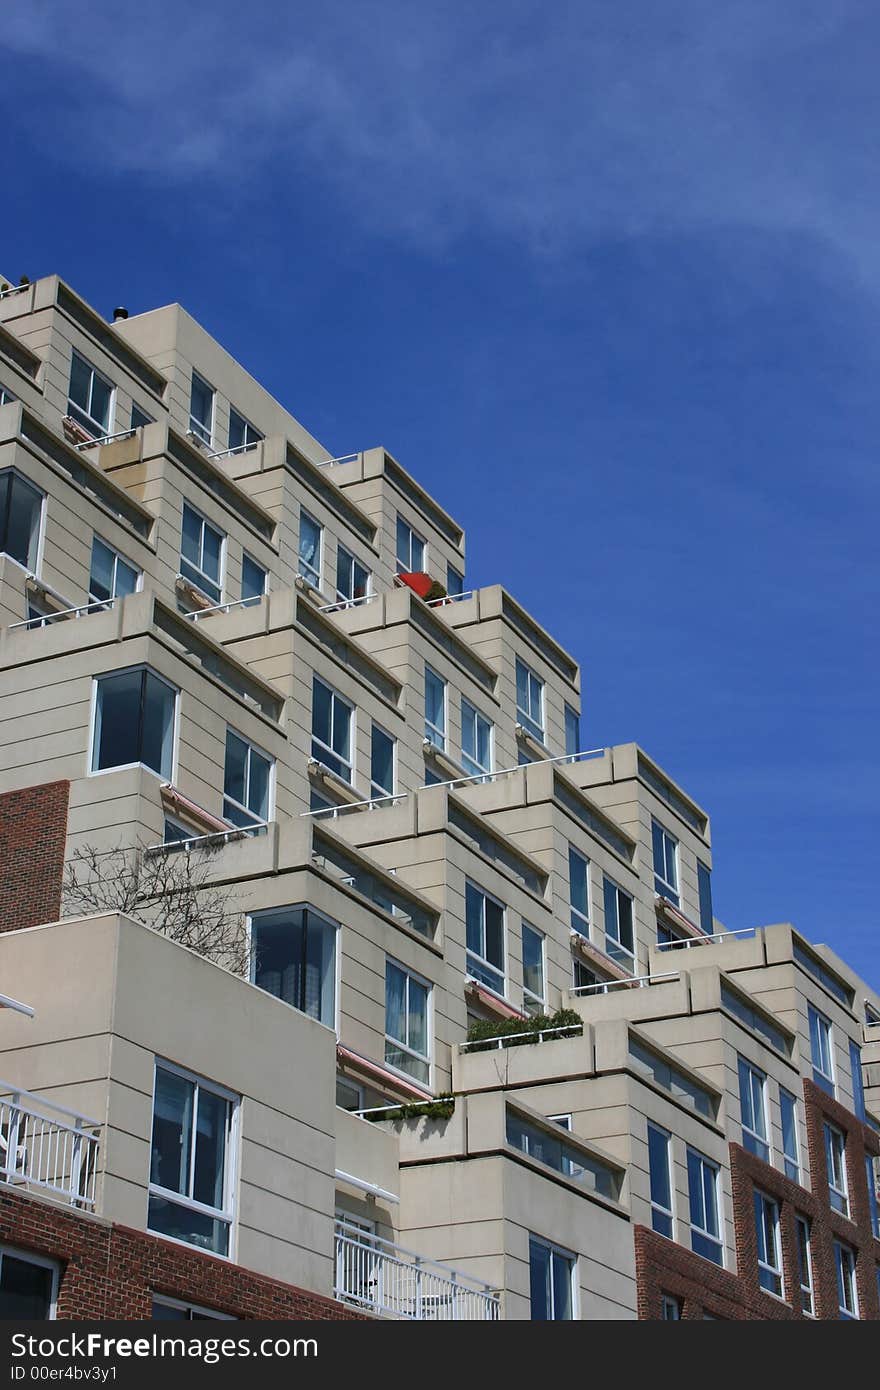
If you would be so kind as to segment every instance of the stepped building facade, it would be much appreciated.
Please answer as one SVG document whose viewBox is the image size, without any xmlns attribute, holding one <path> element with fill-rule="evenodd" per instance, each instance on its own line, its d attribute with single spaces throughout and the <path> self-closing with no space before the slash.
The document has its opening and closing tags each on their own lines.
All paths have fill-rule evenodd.
<svg viewBox="0 0 880 1390">
<path fill-rule="evenodd" d="M 7 1317 L 530 1319 L 880 1319 L 880 995 L 833 952 L 784 923 L 728 932 L 713 914 L 708 813 L 636 743 L 594 750 L 580 734 L 580 666 L 502 585 L 467 590 L 464 530 L 383 447 L 335 459 L 178 305 L 108 322 L 57 276 L 0 290 L 0 1157 L 0 1312 Z"/>
</svg>

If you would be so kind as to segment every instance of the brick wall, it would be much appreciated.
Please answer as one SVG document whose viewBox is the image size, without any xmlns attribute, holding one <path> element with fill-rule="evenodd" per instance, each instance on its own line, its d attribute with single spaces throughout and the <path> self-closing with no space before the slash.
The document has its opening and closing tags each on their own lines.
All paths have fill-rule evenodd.
<svg viewBox="0 0 880 1390">
<path fill-rule="evenodd" d="M 0 795 L 0 863 L 3 871 L 0 880 L 0 931 L 9 931 L 55 921 L 60 915 L 64 855 L 66 840 L 69 781 L 57 781 Z"/>
<path fill-rule="evenodd" d="M 334 1300 L 270 1278 L 193 1249 L 12 1191 L 0 1191 L 0 1242 L 57 1260 L 60 1268 L 57 1308 L 58 1319 L 150 1319 L 153 1293 L 162 1294 L 245 1319 L 268 1320 L 362 1320 L 365 1316 Z"/>
</svg>

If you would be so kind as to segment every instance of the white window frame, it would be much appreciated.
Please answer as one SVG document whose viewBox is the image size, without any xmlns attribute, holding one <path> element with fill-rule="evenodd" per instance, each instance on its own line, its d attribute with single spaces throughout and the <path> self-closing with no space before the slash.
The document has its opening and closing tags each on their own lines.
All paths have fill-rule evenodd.
<svg viewBox="0 0 880 1390">
<path fill-rule="evenodd" d="M 517 722 L 534 738 L 542 744 L 546 744 L 546 734 L 545 683 L 527 663 L 518 656 L 515 659 L 515 702 Z M 523 708 L 519 702 L 519 672 L 521 668 L 526 674 L 526 697 L 528 701 L 528 708 Z M 537 701 L 539 717 L 534 717 L 533 682 L 537 687 Z"/>
<path fill-rule="evenodd" d="M 466 976 L 502 999 L 507 999 L 508 975 L 507 969 L 508 957 L 508 908 L 503 902 L 471 879 L 467 879 L 465 895 L 465 920 L 466 918 L 467 886 L 481 897 L 480 931 L 483 953 L 476 952 L 466 945 Z M 489 900 L 501 909 L 502 921 L 502 963 L 500 967 L 486 957 L 486 908 Z M 501 976 L 501 987 L 498 988 L 471 974 L 470 967 L 471 958 L 491 974 Z"/>
<path fill-rule="evenodd" d="M 529 1247 L 529 1266 L 531 1272 L 531 1245 L 534 1243 L 548 1249 L 552 1254 L 556 1254 L 567 1262 L 569 1269 L 571 1321 L 579 1321 L 579 1279 L 578 1274 L 579 1262 L 577 1253 L 559 1245 L 531 1231 L 528 1233 Z M 551 1261 L 551 1304 L 554 1311 L 556 1303 L 555 1286 L 552 1277 L 553 1266 Z M 551 1319 L 555 1321 L 566 1319 Z"/>
<path fill-rule="evenodd" d="M 795 1235 L 801 1310 L 807 1316 L 814 1317 L 814 1287 L 812 1253 L 812 1232 L 811 1223 L 807 1217 L 796 1212 L 795 1217 Z M 801 1241 L 801 1232 L 803 1232 L 803 1241 Z"/>
<path fill-rule="evenodd" d="M 221 605 L 225 590 L 226 556 L 228 536 L 222 531 L 185 497 L 182 501 L 181 520 L 181 534 L 179 556 L 181 578 L 198 589 L 214 604 Z M 188 510 L 201 524 L 199 543 L 199 564 L 195 563 L 184 556 L 183 549 L 185 514 Z M 204 569 L 205 537 L 205 528 L 210 529 L 220 540 L 218 575 L 216 580 Z M 185 564 L 198 578 L 182 573 Z M 218 596 L 213 595 L 205 585 L 205 581 L 213 588 L 218 589 Z"/>
<path fill-rule="evenodd" d="M 810 1042 L 811 1063 L 814 1081 L 832 1097 L 836 1097 L 836 1083 L 834 1061 L 834 1042 L 833 1025 L 830 1019 L 812 1004 L 808 1004 L 808 1023 Z M 815 1018 L 815 1034 L 813 1022 Z M 817 1059 L 817 1048 L 819 1055 Z"/>
<path fill-rule="evenodd" d="M 338 1038 L 340 1033 L 341 1011 L 341 924 L 327 913 L 306 900 L 257 910 L 246 915 L 246 925 L 249 957 L 248 978 L 251 983 L 294 1011 L 335 1032 Z M 260 918 L 277 915 L 288 911 L 292 913 L 302 911 L 309 913 L 323 925 L 333 931 L 333 997 L 332 1020 L 326 1020 L 295 1004 L 290 1003 L 257 984 L 257 956 L 254 937 L 254 922 Z"/>
<path fill-rule="evenodd" d="M 243 551 L 242 556 L 241 584 L 242 606 L 250 606 L 258 604 L 263 596 L 269 591 L 269 571 L 247 551 Z M 263 574 L 263 587 L 258 595 L 245 596 L 243 592 L 244 586 L 244 568 L 246 560 Z"/>
<path fill-rule="evenodd" d="M 264 435 L 256 429 L 237 407 L 230 403 L 227 433 L 227 442 L 230 452 L 244 452 L 258 443 L 263 441 Z M 234 414 L 244 425 L 242 442 L 234 446 L 231 441 L 232 419 Z"/>
<path fill-rule="evenodd" d="M 841 1240 L 833 1240 L 835 1270 L 838 1294 L 839 1317 L 848 1320 L 858 1320 L 860 1316 L 856 1272 L 857 1262 L 855 1253 L 851 1247 Z M 847 1291 L 851 1299 L 852 1307 L 848 1308 L 845 1301 Z M 844 1302 L 841 1301 L 841 1292 L 844 1296 Z"/>
<path fill-rule="evenodd" d="M 15 475 L 40 497 L 39 516 L 36 531 L 34 550 L 33 568 L 23 564 L 8 551 L 0 550 L 5 559 L 26 573 L 37 576 L 41 573 L 47 509 L 47 494 L 19 469 L 15 467 L 3 467 L 0 471 L 0 486 L 7 474 Z"/>
<path fill-rule="evenodd" d="M 592 916 L 592 894 L 590 876 L 590 860 L 575 846 L 569 843 L 569 894 L 570 928 L 586 939 L 590 940 L 590 923 Z M 585 868 L 586 898 L 587 915 L 585 917 L 581 910 L 575 907 L 573 902 L 571 872 L 572 855 L 583 861 Z M 579 923 L 584 925 L 575 925 L 575 917 Z"/>
<path fill-rule="evenodd" d="M 189 413 L 189 433 L 193 435 L 203 443 L 211 447 L 213 443 L 216 421 L 216 388 L 210 383 L 198 372 L 193 369 L 191 373 Z M 207 426 L 193 415 L 193 390 L 196 380 L 210 393 L 210 422 Z"/>
<path fill-rule="evenodd" d="M 720 1268 L 724 1268 L 724 1253 L 723 1216 L 721 1202 L 720 1165 L 688 1143 L 687 1156 L 693 1155 L 700 1163 L 700 1204 L 704 1220 L 706 1216 L 705 1185 L 704 1175 L 707 1170 L 712 1176 L 715 1211 L 718 1223 L 718 1231 L 712 1231 L 707 1226 L 695 1223 L 692 1216 L 691 1179 L 690 1167 L 688 1164 L 688 1213 L 692 1239 L 691 1246 L 695 1253 L 715 1264 Z M 694 1249 L 693 1241 L 694 1232 L 708 1243 L 718 1247 L 720 1257 L 718 1261 Z"/>
<path fill-rule="evenodd" d="M 379 801 L 391 799 L 395 796 L 398 782 L 398 740 L 374 719 L 371 723 L 370 769 L 370 799 Z M 373 774 L 373 756 L 372 739 L 374 730 L 384 736 L 391 743 L 392 783 L 390 788 L 381 787 L 379 783 L 375 781 Z"/>
<path fill-rule="evenodd" d="M 199 1315 L 198 1320 L 237 1320 L 234 1315 L 223 1312 L 189 1301 L 180 1300 L 169 1296 L 151 1291 L 151 1301 L 153 1305 L 158 1304 L 162 1306 L 176 1308 L 189 1313 L 195 1313 Z"/>
<path fill-rule="evenodd" d="M 337 600 L 348 605 L 355 605 L 373 593 L 373 578 L 372 571 L 365 565 L 345 546 L 341 542 L 337 542 L 337 565 L 335 591 Z M 363 599 L 356 597 L 353 593 L 350 595 L 343 593 L 339 585 L 339 560 L 340 554 L 344 554 L 351 562 L 351 571 L 352 585 L 354 589 L 354 567 L 359 566 L 366 576 Z"/>
<path fill-rule="evenodd" d="M 744 1056 L 737 1054 L 737 1066 L 740 1100 L 740 1114 L 744 1148 L 766 1162 L 770 1162 L 770 1130 L 767 1097 L 768 1087 L 767 1074 Z M 744 1073 L 747 1073 L 748 1087 L 745 1097 L 743 1093 Z M 756 1127 L 759 1121 L 762 1128 Z"/>
<path fill-rule="evenodd" d="M 680 1297 L 675 1295 L 663 1292 L 661 1296 L 661 1320 L 682 1320 L 682 1301 Z"/>
<path fill-rule="evenodd" d="M 8 1255 L 22 1263 L 30 1264 L 50 1271 L 52 1278 L 49 1302 L 49 1307 L 46 1320 L 57 1320 L 57 1301 L 60 1278 L 60 1267 L 58 1261 L 50 1257 L 17 1247 L 13 1244 L 4 1241 L 0 1245 L 0 1267 L 4 1256 Z"/>
<path fill-rule="evenodd" d="M 614 949 L 609 949 L 609 942 L 626 957 L 626 962 L 635 969 L 636 928 L 635 919 L 635 899 L 607 874 L 603 874 L 603 909 L 605 913 L 605 953 L 618 964 L 624 965 L 623 961 L 618 960 Z M 631 950 L 620 940 L 620 900 L 621 896 L 629 901 L 630 907 L 633 946 Z M 610 928 L 607 910 L 608 895 L 606 891 L 606 885 L 614 890 L 615 914 L 614 925 L 617 935 Z"/>
<path fill-rule="evenodd" d="M 100 371 L 74 347 L 72 351 L 70 375 L 68 381 L 67 414 L 82 428 L 93 433 L 95 439 L 104 438 L 112 434 L 115 416 L 117 388 L 113 382 Z M 88 410 L 72 400 L 70 393 L 74 362 L 77 358 L 91 373 L 88 396 Z M 94 384 L 96 377 L 110 392 L 108 404 L 106 424 L 99 421 L 90 413 L 94 394 Z"/>
<path fill-rule="evenodd" d="M 570 727 L 573 726 L 576 736 L 575 743 L 580 745 L 580 713 L 566 701 L 564 707 L 564 730 L 565 752 L 572 762 L 576 762 L 576 756 L 582 751 L 579 746 L 574 748 L 568 748 Z"/>
<path fill-rule="evenodd" d="M 395 528 L 395 565 L 396 573 L 427 573 L 428 561 L 428 542 L 401 514 L 397 512 Z M 401 525 L 405 527 L 408 533 L 407 547 L 409 556 L 409 565 L 403 565 L 399 553 L 399 530 Z M 416 570 L 412 569 L 413 557 L 413 541 L 420 543 L 422 550 L 422 564 L 420 569 Z"/>
<path fill-rule="evenodd" d="M 793 1093 L 780 1085 L 779 1089 L 780 1105 L 780 1131 L 782 1139 L 781 1150 L 785 1175 L 789 1180 L 799 1183 L 801 1170 L 800 1153 L 799 1114 L 797 1099 Z M 785 1134 L 784 1113 L 785 1105 L 784 1096 L 791 1103 L 794 1145 L 794 1152 L 787 1151 L 785 1145 Z"/>
<path fill-rule="evenodd" d="M 753 1188 L 753 1202 L 759 1284 L 762 1291 L 782 1300 L 784 1296 L 783 1271 L 780 1232 L 780 1209 L 778 1200 L 758 1188 Z M 773 1283 L 774 1287 L 769 1287 L 761 1279 L 762 1274 Z"/>
<path fill-rule="evenodd" d="M 428 1090 L 432 1089 L 433 1065 L 433 984 L 428 980 L 393 957 L 386 954 L 385 1015 L 384 1021 L 385 1059 L 385 1066 L 396 1074 L 405 1077 Z M 404 1012 L 408 1020 L 409 1013 L 409 981 L 413 980 L 426 990 L 426 1039 L 428 1052 L 424 1054 L 417 1052 L 407 1041 L 393 1037 L 388 1031 L 387 976 L 387 968 L 389 964 L 399 970 L 406 978 L 406 1004 Z M 413 1074 L 395 1065 L 387 1059 L 387 1043 L 412 1057 L 418 1062 L 427 1064 L 427 1081 L 422 1081 Z"/>
<path fill-rule="evenodd" d="M 325 540 L 323 525 L 309 512 L 305 508 L 301 508 L 297 541 L 297 569 L 298 575 L 319 592 L 321 589 L 324 560 Z M 307 520 L 318 531 L 317 566 L 305 559 L 302 553 L 302 529 L 303 519 Z"/>
<path fill-rule="evenodd" d="M 489 779 L 493 771 L 495 758 L 494 752 L 495 736 L 494 724 L 465 697 L 461 697 L 461 719 L 462 723 L 461 740 L 462 753 L 461 764 L 467 774 L 484 781 Z M 465 752 L 465 731 L 466 711 L 469 721 L 472 715 L 473 740 L 475 751 L 479 744 L 478 734 L 480 721 L 484 724 L 488 731 L 488 766 L 481 765 L 475 757 Z"/>
<path fill-rule="evenodd" d="M 252 752 L 269 764 L 267 788 L 267 812 L 264 822 L 269 823 L 273 818 L 276 770 L 276 761 L 270 754 L 231 725 L 227 725 L 226 734 L 231 734 L 246 746 L 247 751 L 246 758 L 246 789 L 249 790 Z M 223 818 L 231 824 L 238 825 L 226 815 L 226 805 L 227 801 L 249 818 L 250 824 L 257 825 L 264 824 L 247 806 L 240 803 L 225 791 L 225 771 L 226 745 L 224 740 L 224 771 Z"/>
<path fill-rule="evenodd" d="M 235 1249 L 237 1242 L 237 1215 L 236 1204 L 238 1180 L 238 1157 L 240 1130 L 241 1096 L 225 1087 L 158 1055 L 154 1059 L 154 1069 L 151 1114 L 151 1136 L 156 1100 L 156 1078 L 158 1069 L 162 1068 L 230 1102 L 231 1108 L 226 1141 L 226 1159 L 224 1177 L 224 1209 L 207 1206 L 181 1194 L 153 1183 L 148 1176 L 147 1224 L 149 1222 L 149 1196 L 153 1195 L 228 1225 L 229 1234 L 226 1253 L 205 1251 L 215 1257 L 235 1263 Z M 158 1231 L 152 1233 L 190 1250 L 205 1248 Z M 192 1186 L 196 1149 L 193 1141 L 190 1162 L 189 1186 Z M 193 1131 L 195 1135 L 197 1122 L 194 1118 Z"/>
<path fill-rule="evenodd" d="M 163 782 L 176 782 L 178 750 L 181 692 L 165 677 L 160 675 L 149 663 L 143 662 L 99 673 L 92 678 L 90 698 L 90 731 L 87 755 L 87 776 L 95 777 L 139 767 L 157 777 Z M 95 768 L 94 763 L 97 752 L 96 731 L 99 686 L 102 680 L 136 670 L 146 670 L 169 689 L 174 694 L 174 710 L 172 728 L 171 768 L 168 776 L 141 762 L 128 763 L 105 768 Z"/>
<path fill-rule="evenodd" d="M 829 1192 L 829 1200 L 833 1210 L 848 1219 L 850 1215 L 850 1199 L 848 1185 L 846 1146 L 846 1135 L 839 1127 L 824 1118 L 823 1123 L 823 1143 Z M 834 1197 L 838 1199 L 839 1205 L 835 1204 Z"/>
<path fill-rule="evenodd" d="M 143 571 L 133 564 L 113 546 L 97 533 L 93 533 L 92 550 L 90 557 L 89 598 L 91 603 L 104 603 L 108 605 L 117 597 L 116 586 L 118 567 L 120 562 L 135 572 L 136 578 L 134 592 L 141 592 L 143 585 Z M 98 599 L 94 594 L 91 587 L 95 541 L 106 548 L 113 555 L 112 578 L 112 589 L 110 598 L 106 600 Z"/>
<path fill-rule="evenodd" d="M 350 777 L 344 776 L 322 758 L 315 759 L 342 780 L 350 785 L 354 786 L 357 729 L 356 725 L 357 707 L 321 677 L 313 673 L 311 729 L 310 739 L 311 757 L 315 758 L 315 745 L 335 761 L 348 769 Z M 314 691 L 315 683 L 320 683 L 331 697 L 330 727 L 332 732 L 334 711 L 337 702 L 349 711 L 348 741 L 349 751 L 349 759 L 344 758 L 314 733 L 315 716 L 314 701 Z"/>
<path fill-rule="evenodd" d="M 445 753 L 448 727 L 448 682 L 435 670 L 426 663 L 424 668 L 425 672 L 425 738 L 441 752 Z M 428 720 L 427 713 L 427 691 L 429 674 L 442 686 L 442 710 L 443 724 L 442 729 Z"/>
<path fill-rule="evenodd" d="M 676 906 L 680 905 L 680 883 L 681 875 L 680 852 L 680 841 L 659 821 L 652 816 L 652 852 L 655 893 L 665 898 Z M 663 837 L 663 871 L 659 872 L 654 851 L 655 827 Z M 667 878 L 668 848 L 671 844 L 675 879 L 674 883 Z"/>
<path fill-rule="evenodd" d="M 546 935 L 524 918 L 521 922 L 522 938 L 523 1000 L 527 1012 L 530 1005 L 535 1005 L 538 1012 L 542 1012 L 546 1005 L 546 992 L 547 988 L 546 971 Z M 525 986 L 525 932 L 530 932 L 538 939 L 540 947 L 540 961 L 542 992 L 539 997 Z M 558 1121 L 559 1117 L 549 1117 Z"/>
<path fill-rule="evenodd" d="M 649 1179 L 649 1201 L 652 1217 L 652 1230 L 668 1239 L 675 1240 L 676 1234 L 674 1172 L 672 1158 L 672 1136 L 670 1132 L 649 1118 L 647 1122 L 648 1175 Z M 660 1202 L 655 1200 L 651 1192 L 651 1160 L 650 1133 L 651 1129 L 664 1140 L 666 1172 L 666 1178 L 669 1191 L 670 1207 L 664 1207 Z M 659 1230 L 654 1223 L 654 1213 L 668 1219 L 670 1228 L 668 1232 Z"/>
</svg>

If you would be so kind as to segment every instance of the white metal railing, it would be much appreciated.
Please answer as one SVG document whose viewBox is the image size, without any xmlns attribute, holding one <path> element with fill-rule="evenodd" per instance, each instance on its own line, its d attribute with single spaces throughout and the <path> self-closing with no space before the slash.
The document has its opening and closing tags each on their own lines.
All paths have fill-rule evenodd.
<svg viewBox="0 0 880 1390">
<path fill-rule="evenodd" d="M 188 620 L 197 621 L 203 617 L 219 612 L 226 613 L 236 608 L 257 605 L 265 595 L 253 595 L 249 597 L 188 612 L 183 615 Z M 177 578 L 184 578 L 182 575 Z"/>
<path fill-rule="evenodd" d="M 80 1208 L 94 1208 L 100 1124 L 43 1098 L 5 1082 L 0 1082 L 0 1181 L 41 1190 Z"/>
<path fill-rule="evenodd" d="M 103 600 L 94 601 L 88 604 L 55 611 L 9 625 L 9 630 L 38 628 L 46 626 L 59 619 L 65 619 L 78 618 L 93 611 L 110 609 L 120 596 L 116 596 Z"/>
<path fill-rule="evenodd" d="M 31 282 L 15 286 L 8 286 L 7 288 L 0 290 L 0 300 L 12 295 L 24 292 L 31 288 Z"/>
<path fill-rule="evenodd" d="M 240 445 L 231 447 L 213 452 L 208 456 L 214 459 L 219 459 L 233 456 L 256 449 L 258 445 L 264 442 L 262 436 L 260 439 L 247 442 Z"/>
<path fill-rule="evenodd" d="M 423 790 L 430 786 L 441 786 L 452 787 L 473 783 L 489 783 L 498 778 L 520 772 L 524 766 L 534 766 L 570 763 L 582 759 L 604 755 L 605 749 L 599 748 L 576 753 L 535 760 L 533 762 L 476 774 L 464 775 L 441 782 L 426 784 L 418 790 Z"/>
<path fill-rule="evenodd" d="M 571 988 L 568 992 L 571 996 L 580 996 L 588 994 L 604 994 L 613 989 L 626 988 L 643 988 L 658 982 L 680 978 L 679 972 L 664 972 L 636 977 L 631 977 L 624 979 L 614 979 L 593 984 Z"/>
<path fill-rule="evenodd" d="M 345 598 L 336 600 L 332 603 L 319 607 L 318 611 L 324 613 L 333 612 L 363 605 L 372 601 L 380 597 L 379 592 L 373 592 L 351 599 Z"/>
<path fill-rule="evenodd" d="M 357 461 L 362 455 L 358 452 L 343 456 L 340 456 L 326 460 L 319 461 L 315 466 L 319 468 L 325 468 L 344 464 Z"/>
<path fill-rule="evenodd" d="M 492 1287 L 447 1265 L 427 1259 L 343 1221 L 337 1221 L 335 1229 L 335 1296 L 377 1314 L 405 1320 L 500 1320 L 500 1299 Z"/>
<path fill-rule="evenodd" d="M 405 800 L 410 796 L 408 792 L 393 794 L 386 793 L 369 799 L 342 803 L 319 808 L 300 813 L 300 818 L 323 818 L 336 819 L 340 813 L 358 810 L 368 809 L 372 810 L 394 804 Z"/>
<path fill-rule="evenodd" d="M 576 1036 L 582 1034 L 582 1025 L 578 1023 L 542 1030 L 526 1030 L 516 1033 L 502 1034 L 492 1037 L 473 1040 L 459 1044 L 459 1052 L 465 1053 L 471 1050 L 490 1050 L 494 1048 L 502 1048 L 510 1045 L 516 1040 L 526 1039 L 530 1041 L 540 1042 L 549 1037 L 561 1035 L 566 1036 Z"/>
<path fill-rule="evenodd" d="M 129 429 L 110 434 L 95 437 L 82 441 L 74 446 L 75 450 L 80 450 L 134 436 L 137 432 L 137 428 L 129 428 Z"/>
<path fill-rule="evenodd" d="M 232 826 L 227 829 L 214 831 L 199 836 L 153 844 L 146 848 L 145 853 L 154 854 L 165 852 L 187 852 L 191 849 L 217 842 L 225 844 L 231 840 L 257 834 L 266 829 L 271 822 L 261 821 L 245 826 Z"/>
<path fill-rule="evenodd" d="M 753 937 L 755 933 L 755 928 L 745 928 L 708 935 L 702 935 L 685 938 L 679 938 L 665 942 L 657 943 L 657 950 L 688 949 L 694 946 L 700 946 L 710 943 L 718 942 L 732 938 L 747 936 Z"/>
<path fill-rule="evenodd" d="M 447 594 L 442 597 L 431 600 L 427 600 L 427 606 L 433 607 L 437 607 L 467 599 L 473 597 L 478 591 L 472 590 L 454 594 Z"/>
</svg>

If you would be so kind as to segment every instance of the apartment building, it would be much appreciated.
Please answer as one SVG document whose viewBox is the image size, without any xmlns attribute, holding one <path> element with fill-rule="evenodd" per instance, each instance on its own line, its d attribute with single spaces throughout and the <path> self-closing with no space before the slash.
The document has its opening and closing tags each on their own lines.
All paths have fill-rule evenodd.
<svg viewBox="0 0 880 1390">
<path fill-rule="evenodd" d="M 580 666 L 502 585 L 467 590 L 464 530 L 383 447 L 335 459 L 178 305 L 108 322 L 56 276 L 0 290 L 0 1076 L 0 1311 L 5 1317 L 358 1318 L 493 1320 L 880 1318 L 880 995 L 833 952 L 783 923 L 728 933 L 713 913 L 709 815 L 637 744 L 592 749 L 580 732 Z"/>
</svg>

